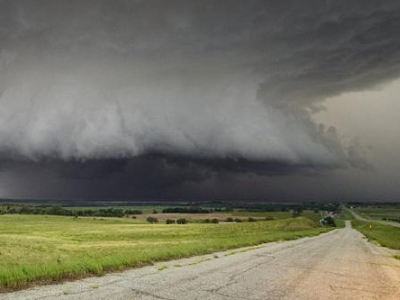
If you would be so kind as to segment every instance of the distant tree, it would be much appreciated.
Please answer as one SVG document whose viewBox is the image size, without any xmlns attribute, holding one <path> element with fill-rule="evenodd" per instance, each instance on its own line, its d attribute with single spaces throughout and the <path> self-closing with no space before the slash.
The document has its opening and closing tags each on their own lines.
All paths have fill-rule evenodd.
<svg viewBox="0 0 400 300">
<path fill-rule="evenodd" d="M 226 220 L 226 222 L 234 222 L 234 219 L 232 217 L 228 217 Z"/>
<path fill-rule="evenodd" d="M 122 209 L 112 208 L 112 207 L 110 208 L 100 209 L 96 212 L 93 212 L 89 210 L 82 211 L 80 212 L 84 215 L 92 215 L 94 214 L 98 216 L 105 217 L 122 217 L 125 215 L 125 211 Z"/>
<path fill-rule="evenodd" d="M 176 223 L 179 224 L 186 224 L 187 222 L 188 221 L 184 218 L 181 218 L 177 220 Z"/>
<path fill-rule="evenodd" d="M 334 220 L 331 216 L 328 216 L 324 218 L 322 222 L 323 225 L 326 225 L 332 227 L 336 227 L 336 224 Z"/>
<path fill-rule="evenodd" d="M 211 220 L 207 218 L 208 219 L 204 219 L 203 222 L 204 223 L 211 223 Z"/>
<path fill-rule="evenodd" d="M 243 219 L 237 218 L 235 220 L 236 223 L 240 223 L 244 221 L 241 220 Z"/>
<path fill-rule="evenodd" d="M 166 222 L 166 224 L 175 224 L 176 222 L 176 221 L 171 219 L 167 219 Z"/>
<path fill-rule="evenodd" d="M 158 219 L 154 217 L 150 217 L 152 216 L 149 217 L 145 220 L 148 220 L 146 221 L 152 224 L 157 223 L 158 223 Z"/>
<path fill-rule="evenodd" d="M 133 215 L 142 214 L 142 211 L 140 210 L 130 209 L 126 209 L 124 213 L 127 215 Z"/>
<path fill-rule="evenodd" d="M 201 213 L 210 213 L 211 211 L 207 209 L 204 209 L 200 207 L 175 207 L 171 208 L 167 208 L 163 209 L 163 213 Z"/>
<path fill-rule="evenodd" d="M 158 212 L 155 208 L 153 211 L 153 214 L 158 214 Z"/>
<path fill-rule="evenodd" d="M 211 223 L 216 224 L 220 223 L 219 222 L 219 220 L 215 218 L 213 218 L 212 220 L 211 218 Z"/>
<path fill-rule="evenodd" d="M 301 212 L 295 211 L 293 211 L 292 214 L 292 218 L 296 218 L 301 216 Z"/>
</svg>

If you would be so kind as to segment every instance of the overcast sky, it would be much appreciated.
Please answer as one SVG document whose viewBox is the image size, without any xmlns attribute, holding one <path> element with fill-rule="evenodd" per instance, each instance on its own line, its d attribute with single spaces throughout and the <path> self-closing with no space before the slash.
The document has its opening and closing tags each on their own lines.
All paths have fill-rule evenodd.
<svg viewBox="0 0 400 300">
<path fill-rule="evenodd" d="M 0 197 L 22 197 L 129 199 L 194 199 L 327 200 L 400 200 L 400 137 L 399 104 L 400 84 L 400 2 L 396 0 L 313 0 L 309 1 L 237 0 L 200 1 L 178 0 L 117 0 L 57 1 L 0 0 Z"/>
</svg>

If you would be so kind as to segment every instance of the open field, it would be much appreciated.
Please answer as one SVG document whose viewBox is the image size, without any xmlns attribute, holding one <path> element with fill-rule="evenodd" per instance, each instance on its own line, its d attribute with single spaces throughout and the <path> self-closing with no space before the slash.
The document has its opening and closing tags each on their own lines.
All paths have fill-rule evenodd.
<svg viewBox="0 0 400 300">
<path fill-rule="evenodd" d="M 290 212 L 254 212 L 240 211 L 236 211 L 231 213 L 233 214 L 232 215 L 236 217 L 256 217 L 260 218 L 271 217 L 277 219 L 283 219 L 292 217 Z"/>
<path fill-rule="evenodd" d="M 377 242 L 382 246 L 394 249 L 400 249 L 400 227 L 391 226 L 377 223 L 371 223 L 366 221 L 354 220 L 352 222 L 354 227 L 362 233 L 368 238 Z M 371 224 L 371 229 L 370 227 Z"/>
<path fill-rule="evenodd" d="M 280 240 L 288 240 L 322 233 L 331 229 L 318 227 L 313 221 L 304 217 L 279 220 L 241 223 L 169 225 L 163 224 L 136 224 L 128 219 L 106 218 L 81 218 L 50 216 L 20 215 L 1 215 L 0 220 L 0 290 L 14 289 L 23 287 L 35 282 L 47 282 L 96 274 L 102 274 L 107 271 L 116 270 L 143 265 L 158 261 L 190 256 Z"/>
<path fill-rule="evenodd" d="M 202 213 L 194 214 L 196 213 L 161 213 L 155 214 L 149 213 L 145 213 L 141 215 L 135 215 L 137 221 L 145 222 L 148 216 L 157 218 L 161 222 L 170 219 L 175 220 L 180 218 L 184 218 L 191 222 L 202 221 L 208 219 L 216 219 L 223 222 L 230 218 L 236 219 L 240 219 L 244 221 L 249 218 L 253 218 L 257 220 L 273 219 L 275 220 L 291 218 L 293 213 L 287 212 L 251 212 L 236 211 L 232 212 L 224 212 Z M 321 218 L 322 218 L 320 213 L 315 213 L 311 211 L 304 211 L 300 215 L 314 221 L 318 225 Z"/>
<path fill-rule="evenodd" d="M 235 209 L 223 207 L 199 206 L 172 206 L 154 205 L 150 206 L 142 205 L 118 205 L 96 206 L 66 206 L 58 205 L 38 204 L 34 205 L 21 203 L 17 204 L 0 204 L 0 214 L 48 215 L 80 217 L 93 217 L 97 218 L 110 217 L 127 218 L 134 219 L 136 223 L 146 223 L 148 217 L 157 218 L 157 221 L 164 222 L 169 219 L 175 221 L 183 218 L 190 222 L 201 222 L 215 219 L 220 222 L 240 220 L 245 221 L 250 218 L 258 220 L 272 220 L 289 218 L 293 216 L 293 210 L 290 210 L 291 204 L 288 207 L 282 206 L 286 211 L 248 211 L 245 209 Z M 302 210 L 294 212 L 296 216 L 303 216 L 312 220 L 318 225 L 324 213 L 317 210 Z"/>
<path fill-rule="evenodd" d="M 273 243 L 188 258 L 156 263 L 150 266 L 108 274 L 102 277 L 93 277 L 62 284 L 39 286 L 26 290 L 10 293 L 0 294 L 0 300 L 36 300 L 40 299 L 53 300 L 146 300 L 172 299 L 177 300 L 199 299 L 216 300 L 241 300 L 245 299 L 260 300 L 319 300 L 323 299 L 336 300 L 400 300 L 400 260 L 393 259 L 385 248 L 379 247 L 369 242 L 347 222 L 346 228 L 307 238 L 277 243 Z"/>
<path fill-rule="evenodd" d="M 216 219 L 220 221 L 224 221 L 228 218 L 233 218 L 234 216 L 230 213 L 201 213 L 197 214 L 193 213 L 160 213 L 156 214 L 149 214 L 135 215 L 136 221 L 144 223 L 148 217 L 152 217 L 157 218 L 160 222 L 164 222 L 168 219 L 175 220 L 182 218 L 184 218 L 190 222 L 199 222 L 203 221 L 207 219 Z M 244 216 L 236 217 L 243 220 L 247 220 L 249 218 Z M 263 219 L 262 217 L 258 219 Z"/>
<path fill-rule="evenodd" d="M 363 217 L 367 219 L 380 220 L 398 220 L 400 223 L 400 209 L 398 208 L 390 208 L 392 209 L 384 208 L 358 208 L 353 210 Z"/>
<path fill-rule="evenodd" d="M 292 212 L 253 212 L 239 211 L 235 211 L 230 214 L 235 217 L 242 217 L 267 218 L 282 219 L 289 218 L 292 216 Z M 301 215 L 310 219 L 316 222 L 317 223 L 319 223 L 320 219 L 322 219 L 321 213 L 312 211 L 310 210 L 306 210 L 301 213 Z"/>
</svg>

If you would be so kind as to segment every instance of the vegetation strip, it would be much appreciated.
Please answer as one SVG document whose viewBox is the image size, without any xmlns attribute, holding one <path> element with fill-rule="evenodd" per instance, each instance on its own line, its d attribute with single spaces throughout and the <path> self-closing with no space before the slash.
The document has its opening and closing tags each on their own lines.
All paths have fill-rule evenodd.
<svg viewBox="0 0 400 300">
<path fill-rule="evenodd" d="M 251 246 L 274 241 L 298 239 L 307 236 L 313 236 L 331 230 L 331 228 L 318 227 L 314 221 L 304 217 L 267 221 L 218 224 L 205 224 L 197 223 L 181 225 L 175 224 L 136 224 L 128 219 L 104 219 L 25 215 L 1 215 L 0 220 L 0 291 L 24 288 L 34 283 L 53 282 L 92 275 L 100 275 L 110 271 L 145 265 L 157 261 L 162 261 L 227 250 L 240 247 Z"/>
<path fill-rule="evenodd" d="M 393 249 L 400 249 L 400 227 L 397 227 L 389 225 L 378 223 L 373 220 L 370 221 L 356 220 L 348 208 L 343 208 L 343 219 L 351 220 L 353 228 L 354 228 L 366 236 L 369 240 L 373 240 L 382 246 Z M 400 256 L 396 256 L 398 259 Z M 341 222 L 336 222 L 339 224 Z M 372 210 L 370 207 L 370 211 Z"/>
<path fill-rule="evenodd" d="M 393 249 L 400 249 L 400 227 L 396 227 L 377 223 L 372 223 L 367 221 L 353 220 L 352 223 L 354 228 L 361 232 L 363 234 L 369 239 L 378 242 L 382 246 L 387 247 Z"/>
</svg>

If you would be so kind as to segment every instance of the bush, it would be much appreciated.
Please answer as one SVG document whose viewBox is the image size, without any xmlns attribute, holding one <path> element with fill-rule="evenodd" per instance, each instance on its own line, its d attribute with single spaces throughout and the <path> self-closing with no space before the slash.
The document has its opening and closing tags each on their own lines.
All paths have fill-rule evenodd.
<svg viewBox="0 0 400 300">
<path fill-rule="evenodd" d="M 210 213 L 211 211 L 207 209 L 205 209 L 198 207 L 175 207 L 171 208 L 167 208 L 163 209 L 162 213 L 194 213 L 192 214 L 199 213 Z"/>
<path fill-rule="evenodd" d="M 236 223 L 240 223 L 244 221 L 241 220 L 243 219 L 237 218 L 235 220 Z"/>
<path fill-rule="evenodd" d="M 147 222 L 152 223 L 150 224 L 158 223 L 158 219 L 154 217 L 149 217 L 145 220 L 147 220 Z"/>
<path fill-rule="evenodd" d="M 171 219 L 167 219 L 166 222 L 166 224 L 175 224 L 176 222 L 176 221 Z"/>
<path fill-rule="evenodd" d="M 293 212 L 292 213 L 292 218 L 296 218 L 301 216 L 301 212 L 295 211 Z"/>
<path fill-rule="evenodd" d="M 211 223 L 216 224 L 220 223 L 219 222 L 219 220 L 214 218 L 214 219 L 211 220 Z"/>
<path fill-rule="evenodd" d="M 269 221 L 274 220 L 274 217 L 270 216 L 266 216 L 268 217 L 265 217 L 265 221 Z"/>
<path fill-rule="evenodd" d="M 336 227 L 337 226 L 334 220 L 331 216 L 329 216 L 325 217 L 322 221 L 322 224 L 325 225 L 332 227 Z"/>
<path fill-rule="evenodd" d="M 188 221 L 184 218 L 180 218 L 182 219 L 179 219 L 175 222 L 178 224 L 186 224 L 187 222 Z"/>
<path fill-rule="evenodd" d="M 248 220 L 248 222 L 256 222 L 256 219 L 252 218 L 254 217 L 249 217 Z"/>
<path fill-rule="evenodd" d="M 133 215 L 142 214 L 142 211 L 140 210 L 130 209 L 126 209 L 124 213 L 127 215 Z"/>
<path fill-rule="evenodd" d="M 234 222 L 234 219 L 232 217 L 228 217 L 226 220 L 226 222 Z"/>
<path fill-rule="evenodd" d="M 207 219 L 203 220 L 203 223 L 211 223 L 211 220 L 210 219 Z"/>
</svg>

